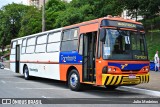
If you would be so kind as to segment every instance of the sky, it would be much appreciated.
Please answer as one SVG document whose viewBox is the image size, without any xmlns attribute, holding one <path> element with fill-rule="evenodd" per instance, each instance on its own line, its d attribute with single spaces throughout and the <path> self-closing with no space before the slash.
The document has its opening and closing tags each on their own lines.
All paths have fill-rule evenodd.
<svg viewBox="0 0 160 107">
<path fill-rule="evenodd" d="M 0 0 L 0 8 L 1 8 L 6 5 L 9 4 L 13 3 L 11 2 L 17 3 L 28 4 L 28 0 Z"/>
</svg>

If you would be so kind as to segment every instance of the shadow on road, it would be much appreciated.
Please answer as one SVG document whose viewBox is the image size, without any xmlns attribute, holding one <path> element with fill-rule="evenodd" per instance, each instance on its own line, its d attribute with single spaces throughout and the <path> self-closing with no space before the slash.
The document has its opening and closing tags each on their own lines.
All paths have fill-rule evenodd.
<svg viewBox="0 0 160 107">
<path fill-rule="evenodd" d="M 100 87 L 91 85 L 84 85 L 84 89 L 78 92 L 74 92 L 75 93 L 83 93 L 97 96 L 102 97 L 115 97 L 113 98 L 122 97 L 127 97 L 125 98 L 130 97 L 131 99 L 133 95 L 134 99 L 136 95 L 137 98 L 140 98 L 142 94 L 130 92 L 128 91 L 123 91 L 118 89 L 120 88 L 118 88 L 114 90 L 108 90 L 104 87 Z M 31 77 L 31 79 L 29 80 L 23 80 L 26 81 L 35 82 L 39 84 L 39 83 L 45 85 L 54 86 L 58 88 L 69 90 L 68 86 L 67 86 L 66 82 L 62 81 L 55 80 L 51 79 L 47 79 L 38 77 Z M 21 75 L 15 75 L 15 77 L 22 79 L 23 79 L 25 78 Z M 73 91 L 70 90 L 70 92 L 73 92 Z"/>
</svg>

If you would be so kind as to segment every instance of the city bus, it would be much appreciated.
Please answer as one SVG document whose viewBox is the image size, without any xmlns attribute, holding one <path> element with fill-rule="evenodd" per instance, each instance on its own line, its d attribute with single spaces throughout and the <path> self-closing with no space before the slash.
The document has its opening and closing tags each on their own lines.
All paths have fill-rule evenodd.
<svg viewBox="0 0 160 107">
<path fill-rule="evenodd" d="M 31 76 L 35 77 L 39 77 L 57 80 L 66 81 L 66 82 L 71 90 L 76 91 L 80 90 L 84 84 L 89 84 L 97 86 L 104 86 L 109 89 L 114 89 L 120 86 L 136 85 L 149 82 L 149 62 L 148 57 L 147 46 L 145 38 L 145 32 L 142 23 L 129 19 L 125 19 L 121 17 L 108 15 L 109 16 L 105 17 L 76 24 L 60 28 L 47 31 L 18 38 L 11 40 L 10 68 L 13 72 L 23 74 L 25 79 L 29 79 Z"/>
</svg>

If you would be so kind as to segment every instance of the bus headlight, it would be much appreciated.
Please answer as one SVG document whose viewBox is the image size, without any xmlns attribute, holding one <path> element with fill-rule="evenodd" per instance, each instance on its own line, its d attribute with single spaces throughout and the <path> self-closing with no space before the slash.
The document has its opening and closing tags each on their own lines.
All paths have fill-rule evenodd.
<svg viewBox="0 0 160 107">
<path fill-rule="evenodd" d="M 147 68 L 144 70 L 148 72 L 150 70 Z"/>
<path fill-rule="evenodd" d="M 113 71 L 116 72 L 116 68 L 114 68 Z"/>
<path fill-rule="evenodd" d="M 108 68 L 108 72 L 111 72 L 112 70 L 112 68 Z"/>
</svg>

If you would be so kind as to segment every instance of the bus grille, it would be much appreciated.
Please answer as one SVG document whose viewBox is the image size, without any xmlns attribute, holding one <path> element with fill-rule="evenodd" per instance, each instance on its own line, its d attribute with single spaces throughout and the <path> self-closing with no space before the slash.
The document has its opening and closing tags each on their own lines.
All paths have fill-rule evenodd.
<svg viewBox="0 0 160 107">
<path fill-rule="evenodd" d="M 114 75 L 109 75 L 111 76 L 107 76 L 105 81 L 104 85 L 133 85 L 143 83 L 148 83 L 149 81 L 149 75 L 137 75 L 136 78 L 129 78 L 129 76 Z"/>
</svg>

